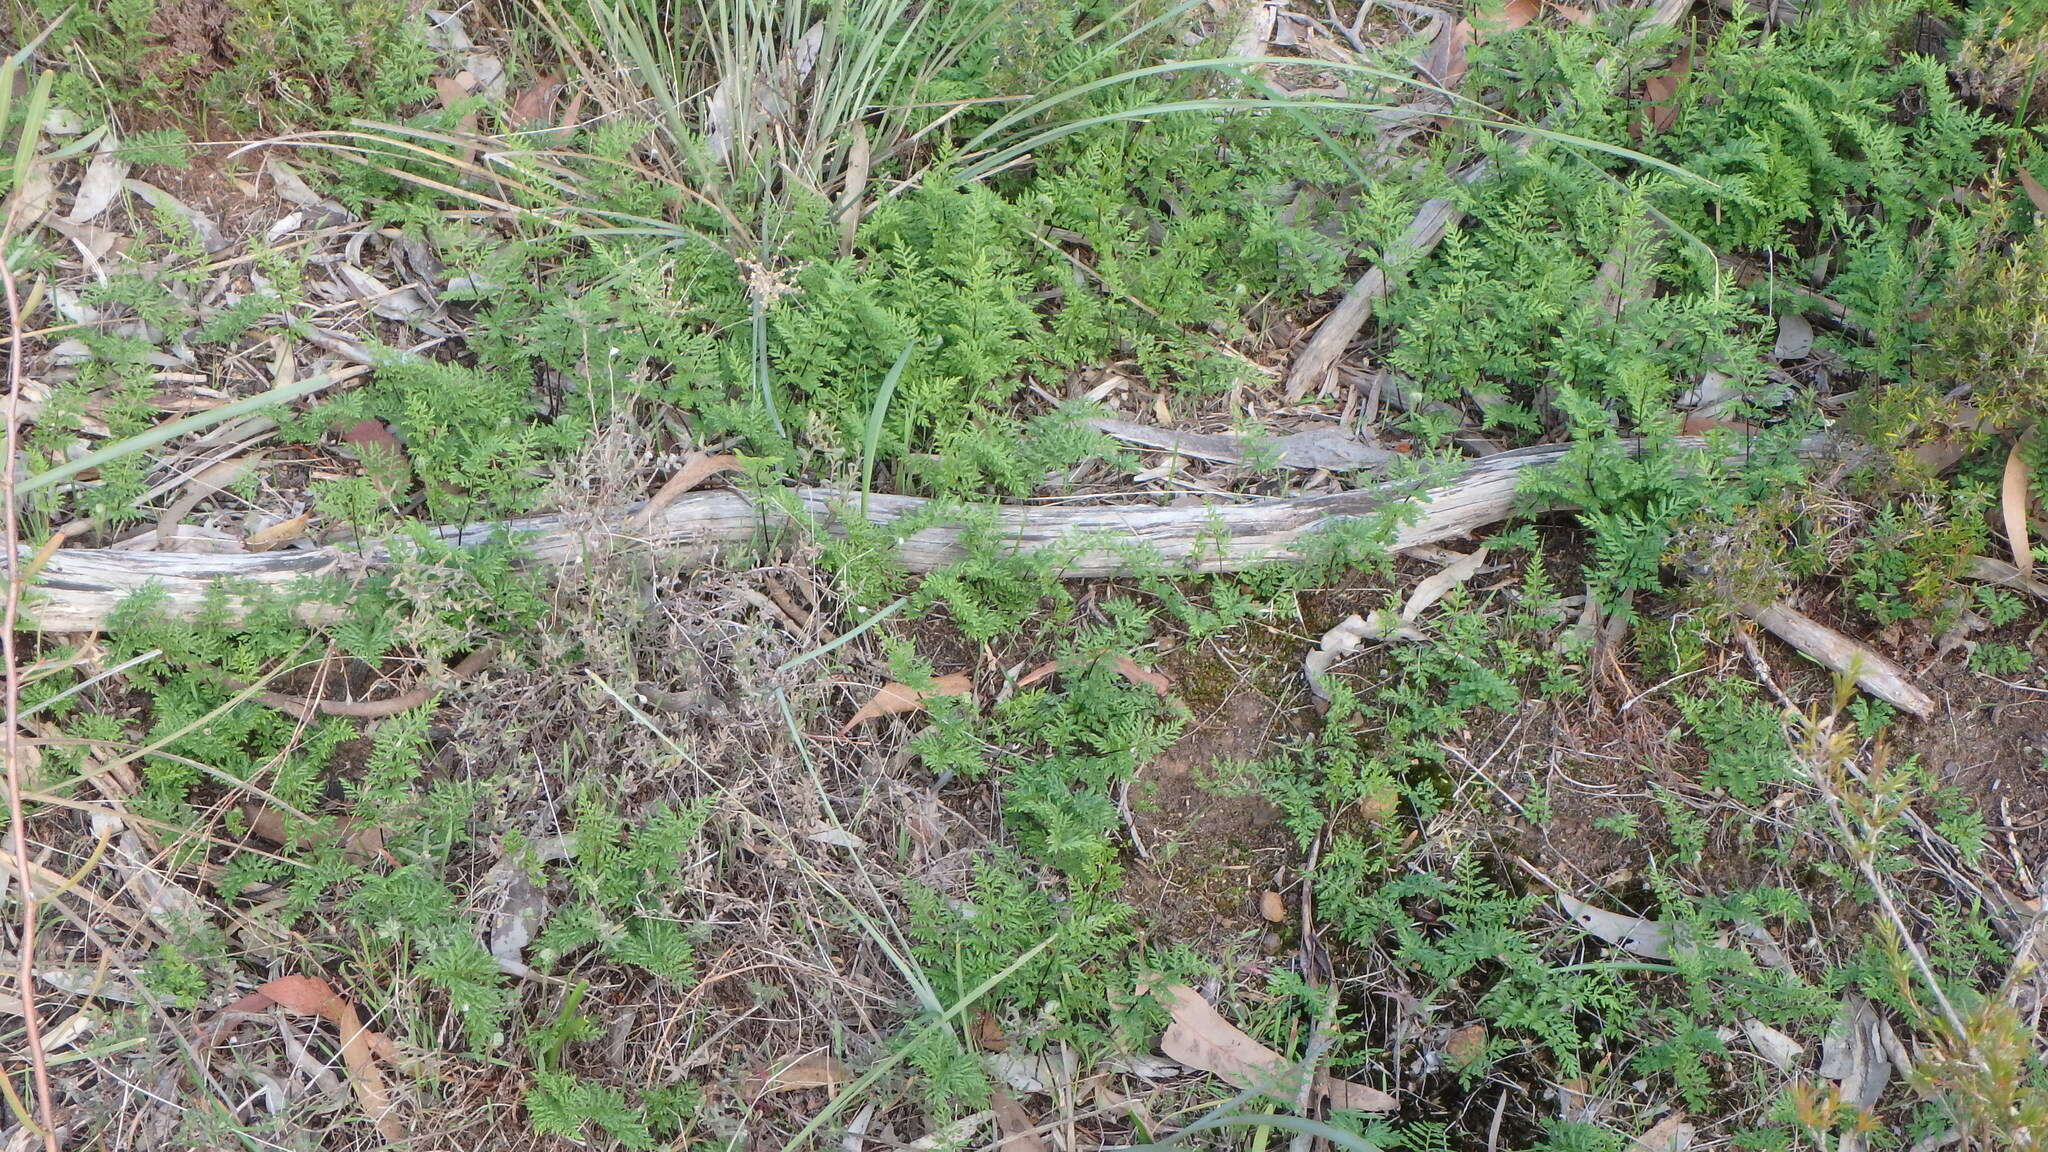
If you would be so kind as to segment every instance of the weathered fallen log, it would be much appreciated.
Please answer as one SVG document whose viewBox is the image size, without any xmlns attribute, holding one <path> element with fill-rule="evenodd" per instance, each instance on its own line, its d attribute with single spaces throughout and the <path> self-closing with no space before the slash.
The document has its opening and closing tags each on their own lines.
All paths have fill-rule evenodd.
<svg viewBox="0 0 2048 1152">
<path fill-rule="evenodd" d="M 1396 549 L 1455 539 L 1529 508 L 1516 500 L 1523 470 L 1554 463 L 1568 450 L 1557 444 L 1508 452 L 1469 462 L 1444 478 L 1392 481 L 1338 493 L 1176 507 L 1147 504 L 980 505 L 909 534 L 899 542 L 900 561 L 912 572 L 934 571 L 967 555 L 962 538 L 976 520 L 984 533 L 1018 552 L 1049 550 L 1058 557 L 1063 575 L 1076 578 L 1116 575 L 1150 562 L 1197 572 L 1240 570 L 1266 561 L 1301 559 L 1310 535 L 1343 522 L 1401 510 L 1407 522 L 1395 527 L 1389 546 Z M 635 523 L 636 504 L 605 516 L 553 514 L 436 530 L 435 537 L 463 547 L 509 536 L 541 564 L 569 564 L 624 543 L 639 543 L 686 557 L 705 557 L 813 523 L 830 533 L 862 512 L 859 494 L 800 487 L 763 499 L 728 490 L 695 491 L 677 498 L 648 523 Z M 226 554 L 61 549 L 52 554 L 33 583 L 31 626 L 48 632 L 99 629 L 121 599 L 154 584 L 171 614 L 195 612 L 216 582 L 229 579 L 253 590 L 280 591 L 308 577 L 341 576 L 388 567 L 392 544 L 380 542 L 361 549 L 333 545 L 302 551 Z M 867 519 L 881 525 L 934 512 L 933 501 L 877 493 L 865 501 Z M 1680 444 L 1698 449 L 1705 441 L 1688 438 Z"/>
<path fill-rule="evenodd" d="M 899 540 L 899 559 L 910 572 L 929 572 L 968 556 L 965 534 L 976 529 L 1016 552 L 1048 552 L 1068 578 L 1111 577 L 1151 563 L 1198 573 L 1241 570 L 1261 563 L 1303 559 L 1313 533 L 1342 523 L 1399 511 L 1386 546 L 1396 551 L 1458 538 L 1514 515 L 1554 511 L 1517 498 L 1523 470 L 1557 463 L 1570 447 L 1550 444 L 1474 459 L 1446 478 L 1399 480 L 1333 494 L 1175 507 L 1132 504 L 984 505 L 914 531 Z M 435 530 L 434 537 L 462 548 L 510 538 L 539 564 L 568 565 L 623 545 L 658 548 L 675 555 L 709 559 L 723 549 L 756 545 L 809 523 L 834 533 L 863 509 L 859 494 L 799 487 L 763 499 L 730 490 L 689 492 L 648 512 L 645 502 L 603 516 L 555 514 Z M 153 584 L 171 614 L 196 613 L 218 581 L 231 580 L 250 590 L 282 591 L 307 578 L 371 572 L 391 564 L 393 543 L 383 542 L 359 549 L 330 546 L 303 551 L 230 554 L 61 549 L 51 555 L 33 583 L 30 626 L 48 632 L 100 629 L 120 600 Z M 1933 706 L 1894 663 L 1782 604 L 1745 608 L 1745 613 L 1794 647 L 1839 673 L 1855 670 L 1859 686 L 1917 716 L 1928 716 Z M 866 518 L 880 525 L 935 512 L 933 500 L 872 494 L 865 501 Z M 1818 438 L 1801 448 L 1810 457 L 1832 451 Z M 1679 438 L 1680 448 L 1705 448 L 1701 438 Z M 247 599 L 230 598 L 231 612 Z"/>
</svg>

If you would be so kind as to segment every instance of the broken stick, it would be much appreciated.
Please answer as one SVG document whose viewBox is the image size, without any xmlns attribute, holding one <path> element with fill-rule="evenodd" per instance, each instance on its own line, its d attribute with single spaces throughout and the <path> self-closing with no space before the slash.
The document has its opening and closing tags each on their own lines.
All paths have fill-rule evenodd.
<svg viewBox="0 0 2048 1152">
<path fill-rule="evenodd" d="M 1765 606 L 1747 605 L 1741 611 L 1775 636 L 1838 675 L 1852 675 L 1858 688 L 1919 718 L 1927 718 L 1934 710 L 1934 701 L 1910 682 L 1903 668 L 1873 650 L 1781 602 Z"/>
</svg>

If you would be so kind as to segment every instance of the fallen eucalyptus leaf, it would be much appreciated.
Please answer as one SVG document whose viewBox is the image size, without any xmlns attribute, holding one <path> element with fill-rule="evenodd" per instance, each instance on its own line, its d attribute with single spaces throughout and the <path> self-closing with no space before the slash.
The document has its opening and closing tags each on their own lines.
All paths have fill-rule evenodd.
<svg viewBox="0 0 2048 1152">
<path fill-rule="evenodd" d="M 1044 1056 L 1026 1054 L 1015 1051 L 1005 1050 L 983 1052 L 982 1059 L 985 1067 L 994 1080 L 1024 1094 L 1037 1094 L 1046 1092 L 1053 1074 Z"/>
<path fill-rule="evenodd" d="M 1791 1071 L 1797 1067 L 1804 1052 L 1803 1046 L 1784 1033 L 1765 1024 L 1760 1020 L 1752 1018 L 1742 1021 L 1742 1030 L 1754 1050 L 1769 1063 L 1783 1071 Z"/>
<path fill-rule="evenodd" d="M 2013 558 L 2013 566 L 2022 578 L 2030 577 L 2033 563 L 2027 523 L 2030 500 L 2030 471 L 2023 449 L 2027 437 L 2023 436 L 2014 442 L 2009 451 L 2003 472 L 2001 486 L 2001 504 L 2003 524 Z"/>
<path fill-rule="evenodd" d="M 339 1038 L 342 1058 L 360 1106 L 370 1117 L 382 1139 L 395 1144 L 407 1138 L 406 1128 L 396 1113 L 377 1058 L 391 1058 L 390 1040 L 366 1027 L 354 1007 L 331 988 L 324 980 L 294 974 L 260 985 L 258 992 L 288 1012 L 318 1016 L 332 1024 Z"/>
<path fill-rule="evenodd" d="M 356 265 L 343 262 L 337 266 L 349 292 L 371 307 L 373 313 L 383 318 L 407 322 L 416 321 L 432 310 L 432 306 L 410 287 L 391 288 Z"/>
<path fill-rule="evenodd" d="M 289 165 L 273 156 L 266 156 L 262 171 L 270 178 L 274 192 L 286 201 L 308 211 L 310 222 L 317 227 L 349 222 L 355 218 L 338 201 L 319 195 Z"/>
<path fill-rule="evenodd" d="M 268 551 L 298 539 L 303 536 L 311 521 L 311 513 L 302 513 L 251 532 L 243 540 L 244 550 L 251 552 Z"/>
<path fill-rule="evenodd" d="M 1811 323 L 1798 313 L 1785 313 L 1779 317 L 1777 336 L 1773 351 L 1774 358 L 1781 362 L 1801 359 L 1810 353 L 1815 341 L 1815 336 Z"/>
<path fill-rule="evenodd" d="M 427 10 L 424 15 L 428 24 L 422 38 L 427 47 L 439 52 L 466 52 L 474 48 L 474 44 L 461 17 L 453 13 L 437 10 Z"/>
<path fill-rule="evenodd" d="M 571 838 L 559 835 L 528 838 L 525 853 L 518 857 L 506 856 L 497 861 L 485 876 L 479 890 L 497 894 L 498 906 L 488 917 L 488 949 L 503 972 L 520 977 L 531 974 L 523 960 L 524 948 L 533 940 L 549 910 L 544 881 L 536 882 L 532 875 L 536 867 L 568 858 L 572 851 Z"/>
<path fill-rule="evenodd" d="M 968 695 L 971 691 L 971 679 L 965 672 L 936 677 L 929 688 L 921 690 L 896 682 L 886 684 L 844 724 L 838 735 L 843 735 L 868 720 L 923 709 L 928 698 Z"/>
<path fill-rule="evenodd" d="M 1565 913 L 1583 931 L 1635 955 L 1657 960 L 1671 959 L 1674 926 L 1668 923 L 1611 912 L 1564 894 L 1560 893 L 1557 900 Z"/>
<path fill-rule="evenodd" d="M 1695 1125 L 1685 1122 L 1683 1113 L 1671 1112 L 1632 1141 L 1631 1152 L 1684 1152 L 1690 1146 L 1695 1134 Z"/>
<path fill-rule="evenodd" d="M 1874 1007 L 1861 995 L 1852 993 L 1846 997 L 1822 1043 L 1822 1053 L 1817 1072 L 1821 1077 L 1837 1082 L 1844 1103 L 1866 1113 L 1874 1107 L 1891 1079 L 1893 1066 L 1884 1046 L 1882 1024 Z"/>
<path fill-rule="evenodd" d="M 825 827 L 808 834 L 807 839 L 813 842 L 855 850 L 865 850 L 868 846 L 867 842 L 855 835 L 841 828 Z"/>
<path fill-rule="evenodd" d="M 192 207 L 168 192 L 144 181 L 129 179 L 123 181 L 123 186 L 129 191 L 139 196 L 160 212 L 184 219 L 191 227 L 195 237 L 207 253 L 217 252 L 227 247 L 230 243 L 212 217 Z"/>
<path fill-rule="evenodd" d="M 107 210 L 116 201 L 129 171 L 129 163 L 120 155 L 118 141 L 111 128 L 102 138 L 74 196 L 72 207 L 66 218 L 69 223 L 85 225 Z"/>
<path fill-rule="evenodd" d="M 664 510 L 682 495 L 694 489 L 713 476 L 726 471 L 743 470 L 744 466 L 737 456 L 723 454 L 715 455 L 692 451 L 686 457 L 677 471 L 626 523 L 635 530 L 643 530 L 651 526 Z"/>
<path fill-rule="evenodd" d="M 51 107 L 44 116 L 41 126 L 41 131 L 51 136 L 64 136 L 75 135 L 85 130 L 85 120 L 80 114 L 60 105 Z"/>
<path fill-rule="evenodd" d="M 1037 1132 L 1037 1126 L 1020 1102 L 1003 1088 L 997 1087 L 992 1090 L 990 1101 L 999 1133 L 998 1152 L 1045 1152 L 1047 1145 Z"/>
<path fill-rule="evenodd" d="M 1114 659 L 1114 667 L 1119 674 L 1132 683 L 1152 688 L 1159 697 L 1165 698 L 1171 695 L 1172 683 L 1165 675 L 1138 665 L 1132 657 L 1119 653 Z"/>
<path fill-rule="evenodd" d="M 1212 1073 L 1236 1087 L 1257 1092 L 1291 1103 L 1299 1096 L 1305 1069 L 1255 1040 L 1228 1022 L 1193 989 L 1175 984 L 1162 990 L 1169 1000 L 1171 1023 L 1160 1041 L 1160 1051 L 1181 1064 Z M 1331 1108 L 1356 1111 L 1393 1111 L 1399 1103 L 1391 1096 L 1376 1089 L 1317 1072 L 1312 1087 L 1317 1094 L 1329 1096 Z"/>
<path fill-rule="evenodd" d="M 818 1051 L 773 1066 L 761 1075 L 748 1080 L 747 1100 L 757 1100 L 763 1096 L 785 1091 L 835 1087 L 852 1079 L 852 1075 L 840 1061 L 829 1053 Z"/>
</svg>

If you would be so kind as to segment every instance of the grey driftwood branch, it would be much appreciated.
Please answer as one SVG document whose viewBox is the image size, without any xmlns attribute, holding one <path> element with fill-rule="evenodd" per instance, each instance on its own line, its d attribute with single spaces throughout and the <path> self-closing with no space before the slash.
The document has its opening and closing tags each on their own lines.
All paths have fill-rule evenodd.
<svg viewBox="0 0 2048 1152">
<path fill-rule="evenodd" d="M 1396 480 L 1336 493 L 1176 507 L 1122 504 L 985 505 L 910 533 L 898 542 L 900 560 L 910 572 L 929 572 L 966 557 L 969 519 L 979 520 L 985 538 L 1004 539 L 1015 552 L 1047 551 L 1058 557 L 1067 578 L 1123 575 L 1137 564 L 1161 564 L 1193 572 L 1235 571 L 1262 563 L 1303 559 L 1312 533 L 1407 505 L 1387 544 L 1396 551 L 1463 537 L 1515 514 L 1552 511 L 1517 497 L 1523 471 L 1558 462 L 1569 447 L 1549 444 L 1480 458 L 1443 478 Z M 752 546 L 809 522 L 833 533 L 863 509 L 859 494 L 800 487 L 782 492 L 789 505 L 724 489 L 686 493 L 645 522 L 636 504 L 603 516 L 552 514 L 434 531 L 441 540 L 468 548 L 509 536 L 537 563 L 565 566 L 623 546 L 654 548 L 680 557 L 710 559 L 723 550 Z M 391 545 L 381 543 L 358 549 L 332 546 L 289 552 L 214 554 L 87 549 L 58 549 L 36 576 L 31 603 L 32 627 L 51 632 L 96 631 L 123 598 L 154 584 L 170 614 L 195 614 L 217 582 L 231 579 L 246 588 L 284 591 L 305 578 L 370 573 L 391 563 Z M 1860 686 L 1916 715 L 1926 716 L 1933 706 L 1894 663 L 1780 603 L 1745 610 L 1780 639 L 1838 673 L 1855 672 Z M 872 494 L 864 503 L 867 519 L 881 525 L 933 511 L 931 500 Z M 1822 437 L 1803 445 L 1803 454 L 1823 457 L 1835 451 Z M 1681 448 L 1704 448 L 1701 438 L 1679 438 Z"/>
<path fill-rule="evenodd" d="M 1398 549 L 1456 539 L 1518 512 L 1517 487 L 1524 470 L 1553 463 L 1565 455 L 1565 446 L 1540 446 L 1471 461 L 1446 478 L 1390 481 L 1338 493 L 1187 506 L 1087 503 L 985 505 L 906 535 L 898 544 L 901 563 L 912 572 L 929 572 L 964 558 L 969 519 L 983 518 L 986 537 L 1004 540 L 1016 551 L 1050 550 L 1060 557 L 1064 576 L 1086 579 L 1127 573 L 1135 563 L 1155 562 L 1187 571 L 1229 571 L 1303 557 L 1307 537 L 1319 530 L 1410 504 L 1408 522 L 1397 527 L 1389 546 Z M 45 631 L 89 631 L 101 627 L 119 601 L 153 583 L 171 615 L 195 613 L 216 581 L 231 580 L 249 588 L 281 591 L 306 578 L 371 572 L 390 564 L 390 545 L 324 548 L 239 555 L 65 548 L 53 553 L 33 583 L 32 626 Z M 434 531 L 438 538 L 464 547 L 510 536 L 539 563 L 565 565 L 623 545 L 651 547 L 689 559 L 752 545 L 811 521 L 832 533 L 862 511 L 859 494 L 802 487 L 781 493 L 799 512 L 795 516 L 772 500 L 723 489 L 685 493 L 645 525 L 632 522 L 637 504 L 604 516 L 551 514 Z M 924 498 L 876 494 L 866 500 L 867 519 L 883 525 L 933 509 Z"/>
</svg>

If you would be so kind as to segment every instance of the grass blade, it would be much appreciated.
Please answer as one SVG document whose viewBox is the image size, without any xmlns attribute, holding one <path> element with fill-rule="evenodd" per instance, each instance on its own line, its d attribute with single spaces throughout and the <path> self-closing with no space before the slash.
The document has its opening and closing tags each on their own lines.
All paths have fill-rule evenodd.
<svg viewBox="0 0 2048 1152">
<path fill-rule="evenodd" d="M 872 487 L 873 472 L 881 433 L 891 401 L 910 357 L 916 346 L 916 340 L 908 342 L 883 380 L 869 414 L 864 436 L 861 499 L 860 509 L 862 518 L 866 518 L 868 497 Z"/>
</svg>

